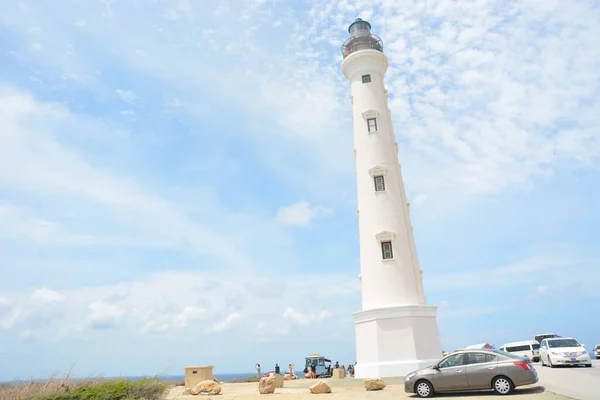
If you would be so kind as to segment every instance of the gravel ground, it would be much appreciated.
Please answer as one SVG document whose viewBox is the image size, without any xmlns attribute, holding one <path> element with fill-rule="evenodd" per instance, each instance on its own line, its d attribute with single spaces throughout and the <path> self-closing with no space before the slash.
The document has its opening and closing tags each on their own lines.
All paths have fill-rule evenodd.
<svg viewBox="0 0 600 400">
<path fill-rule="evenodd" d="M 365 392 L 362 380 L 348 378 L 341 380 L 327 380 L 332 389 L 332 393 L 319 396 L 335 399 L 392 399 L 396 400 L 407 399 L 418 399 L 414 394 L 408 394 L 404 392 L 403 378 L 386 379 L 387 387 L 382 391 Z M 254 399 L 261 396 L 258 392 L 258 383 L 226 383 L 222 385 L 222 394 L 215 396 L 198 395 L 200 396 L 183 395 L 183 387 L 174 387 L 169 395 L 168 400 L 211 398 L 226 400 L 234 399 L 238 400 L 249 399 Z M 275 393 L 269 396 L 281 400 L 289 399 L 302 400 L 310 398 L 314 400 L 315 395 L 309 393 L 308 387 L 318 381 L 301 379 L 294 381 L 285 381 L 283 388 L 276 389 Z M 513 395 L 509 396 L 511 400 L 565 400 L 569 398 L 548 392 L 541 385 L 518 387 Z M 446 394 L 440 394 L 435 398 L 458 400 L 462 399 L 481 400 L 498 400 L 499 396 L 491 392 L 473 392 Z"/>
</svg>

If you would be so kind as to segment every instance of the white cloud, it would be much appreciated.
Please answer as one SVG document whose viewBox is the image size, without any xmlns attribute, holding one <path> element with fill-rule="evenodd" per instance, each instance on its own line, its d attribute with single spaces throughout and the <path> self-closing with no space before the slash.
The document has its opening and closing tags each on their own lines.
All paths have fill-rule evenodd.
<svg viewBox="0 0 600 400">
<path fill-rule="evenodd" d="M 34 301 L 42 303 L 50 303 L 62 301 L 65 299 L 65 296 L 55 291 L 51 290 L 47 288 L 43 288 L 39 289 L 36 289 L 31 296 Z"/>
<path fill-rule="evenodd" d="M 37 301 L 26 295 L 15 294 L 4 301 L 11 308 L 0 308 L 0 328 L 5 330 L 14 328 L 18 322 L 20 328 L 34 330 L 38 341 L 51 342 L 68 338 L 84 338 L 96 330 L 114 328 L 101 333 L 104 338 L 112 337 L 116 340 L 124 335 L 168 333 L 170 338 L 186 338 L 190 331 L 196 332 L 198 338 L 219 333 L 242 335 L 249 341 L 264 341 L 266 336 L 280 339 L 296 325 L 306 326 L 309 322 L 315 329 L 337 323 L 336 315 L 345 315 L 345 310 L 355 302 L 358 309 L 359 287 L 356 277 L 329 275 L 296 275 L 272 276 L 268 278 L 239 274 L 223 280 L 219 272 L 207 270 L 190 272 L 181 271 L 163 272 L 144 276 L 131 282 L 102 286 L 78 287 L 61 293 L 70 300 L 51 309 Z M 301 313 L 293 308 L 280 306 L 278 300 L 282 297 L 295 300 L 304 305 Z M 324 302 L 332 303 L 328 310 L 310 306 L 313 301 L 317 304 Z M 43 325 L 33 325 L 41 315 L 45 318 Z M 314 292 L 315 287 L 328 289 Z"/>
<path fill-rule="evenodd" d="M 416 207 L 418 207 L 424 204 L 426 201 L 428 197 L 426 194 L 418 194 L 414 196 L 410 202 L 410 204 Z"/>
<path fill-rule="evenodd" d="M 536 298 L 541 297 L 547 294 L 549 290 L 549 287 L 547 286 L 539 286 L 535 288 L 534 292 L 528 295 L 527 298 L 528 299 L 532 299 Z"/>
<path fill-rule="evenodd" d="M 182 312 L 175 319 L 175 324 L 181 327 L 187 327 L 192 322 L 206 317 L 207 313 L 205 309 L 197 307 L 191 306 L 186 306 Z"/>
<path fill-rule="evenodd" d="M 2 297 L 0 297 L 0 310 L 7 309 L 11 307 L 13 303 L 12 301 L 6 298 Z"/>
<path fill-rule="evenodd" d="M 59 126 L 68 130 L 86 126 L 88 132 L 102 131 L 106 127 L 96 121 L 86 121 L 74 116 L 67 109 L 51 104 L 39 103 L 29 96 L 13 89 L 0 86 L 0 163 L 0 169 L 10 172 L 0 175 L 0 185 L 30 191 L 37 195 L 62 196 L 67 210 L 70 204 L 93 203 L 105 212 L 103 221 L 109 220 L 122 228 L 123 224 L 139 232 L 136 237 L 129 237 L 138 245 L 145 242 L 155 246 L 185 246 L 215 256 L 232 267 L 252 268 L 247 256 L 241 252 L 242 245 L 235 250 L 226 244 L 230 241 L 203 224 L 190 218 L 172 203 L 144 189 L 136 182 L 125 179 L 87 162 L 81 153 L 55 139 Z M 63 232 L 57 235 L 57 225 L 47 220 L 31 219 L 22 223 L 28 236 L 56 242 L 89 244 L 97 240 L 117 244 L 120 238 L 81 234 L 74 235 Z M 212 209 L 211 214 L 203 217 L 212 221 L 216 229 L 221 229 L 225 220 L 236 227 L 236 236 L 241 233 L 239 221 L 244 215 L 237 215 L 235 220 L 230 217 L 230 213 L 210 197 L 202 196 L 193 207 Z M 248 215 L 247 237 L 256 237 L 257 228 L 273 231 L 269 221 Z M 276 247 L 277 239 L 268 244 Z M 84 228 L 93 230 L 93 223 Z M 2 224 L 0 230 L 1 235 L 6 225 Z M 193 192 L 186 191 L 187 197 Z M 261 243 L 255 243 L 257 249 Z"/>
<path fill-rule="evenodd" d="M 21 334 L 21 336 L 23 340 L 28 341 L 36 339 L 36 335 L 34 331 L 30 329 L 25 329 Z"/>
<path fill-rule="evenodd" d="M 233 312 L 225 318 L 213 324 L 209 329 L 210 332 L 221 332 L 229 329 L 235 324 L 242 319 L 242 315 L 238 312 Z"/>
<path fill-rule="evenodd" d="M 144 333 L 163 333 L 168 332 L 169 328 L 169 324 L 165 322 L 161 323 L 160 323 L 153 321 L 149 321 L 143 326 L 142 331 Z"/>
<path fill-rule="evenodd" d="M 21 309 L 12 307 L 7 310 L 0 312 L 0 329 L 7 330 L 12 329 L 16 324 L 19 319 L 23 313 Z"/>
<path fill-rule="evenodd" d="M 100 301 L 95 301 L 89 305 L 90 312 L 87 321 L 88 325 L 92 328 L 98 329 L 113 328 L 119 325 L 125 313 L 123 309 L 115 305 Z"/>
<path fill-rule="evenodd" d="M 448 274 L 439 274 L 427 279 L 427 288 L 437 290 L 457 291 L 462 290 L 466 287 L 484 287 L 489 282 L 493 282 L 497 286 L 512 286 L 516 282 L 507 278 L 517 276 L 519 276 L 518 282 L 522 284 L 534 282 L 538 282 L 540 277 L 540 273 L 544 271 L 548 272 L 554 270 L 571 268 L 582 263 L 583 259 L 581 260 L 573 259 L 570 255 L 564 256 L 557 255 L 556 257 L 534 257 L 526 259 L 507 265 L 491 268 L 481 266 L 465 271 Z"/>
<path fill-rule="evenodd" d="M 277 221 L 283 224 L 304 227 L 308 226 L 312 220 L 326 214 L 329 211 L 320 205 L 310 207 L 309 203 L 305 201 L 300 201 L 280 208 L 277 213 Z"/>
<path fill-rule="evenodd" d="M 287 307 L 283 313 L 283 317 L 289 319 L 302 326 L 307 326 L 313 322 L 322 321 L 332 317 L 333 314 L 327 310 L 321 310 L 313 312 L 305 313 L 301 313 L 297 311 L 291 307 Z"/>
<path fill-rule="evenodd" d="M 122 100 L 129 103 L 132 103 L 139 99 L 139 98 L 133 91 L 121 89 L 116 89 L 115 92 L 119 97 Z"/>
</svg>

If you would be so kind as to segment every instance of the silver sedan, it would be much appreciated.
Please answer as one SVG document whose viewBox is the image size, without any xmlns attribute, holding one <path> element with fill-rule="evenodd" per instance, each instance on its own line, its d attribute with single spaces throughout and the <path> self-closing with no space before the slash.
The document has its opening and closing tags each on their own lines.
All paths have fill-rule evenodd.
<svg viewBox="0 0 600 400">
<path fill-rule="evenodd" d="M 482 350 L 468 350 L 458 351 L 445 357 L 433 365 L 407 374 L 405 378 L 405 391 L 426 398 L 442 392 L 477 390 L 492 390 L 501 395 L 507 395 L 513 392 L 515 387 L 537 383 L 538 379 L 537 373 L 528 358 L 518 356 L 499 350 Z"/>
</svg>

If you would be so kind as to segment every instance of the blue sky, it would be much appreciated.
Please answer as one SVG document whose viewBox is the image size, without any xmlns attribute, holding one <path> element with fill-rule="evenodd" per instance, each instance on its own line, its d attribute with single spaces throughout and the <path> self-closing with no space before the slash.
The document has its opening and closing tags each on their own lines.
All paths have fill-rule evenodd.
<svg viewBox="0 0 600 400">
<path fill-rule="evenodd" d="M 341 72 L 340 44 L 347 38 L 347 26 L 359 12 L 383 40 L 390 64 L 386 80 L 428 302 L 440 306 L 438 319 L 444 350 L 487 341 L 497 346 L 548 331 L 571 336 L 590 346 L 600 341 L 594 315 L 598 307 L 600 199 L 600 47 L 600 10 L 596 2 L 436 1 L 252 1 L 56 2 L 26 1 L 0 4 L 0 359 L 0 380 L 65 372 L 74 364 L 75 375 L 181 374 L 185 365 L 214 364 L 218 373 L 251 371 L 254 365 L 301 364 L 306 353 L 321 352 L 345 364 L 355 361 L 353 312 L 360 310 L 358 233 L 349 87 Z"/>
</svg>

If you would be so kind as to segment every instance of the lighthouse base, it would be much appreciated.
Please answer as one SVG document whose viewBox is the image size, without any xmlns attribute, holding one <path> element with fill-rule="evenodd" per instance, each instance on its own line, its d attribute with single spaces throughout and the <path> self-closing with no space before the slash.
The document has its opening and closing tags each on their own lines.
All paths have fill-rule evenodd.
<svg viewBox="0 0 600 400">
<path fill-rule="evenodd" d="M 380 378 L 405 376 L 410 372 L 430 365 L 442 358 L 442 351 L 436 318 L 437 306 L 418 305 L 420 306 L 404 306 L 373 309 L 354 313 L 356 328 L 356 347 L 357 363 L 355 367 L 355 378 Z"/>
</svg>

